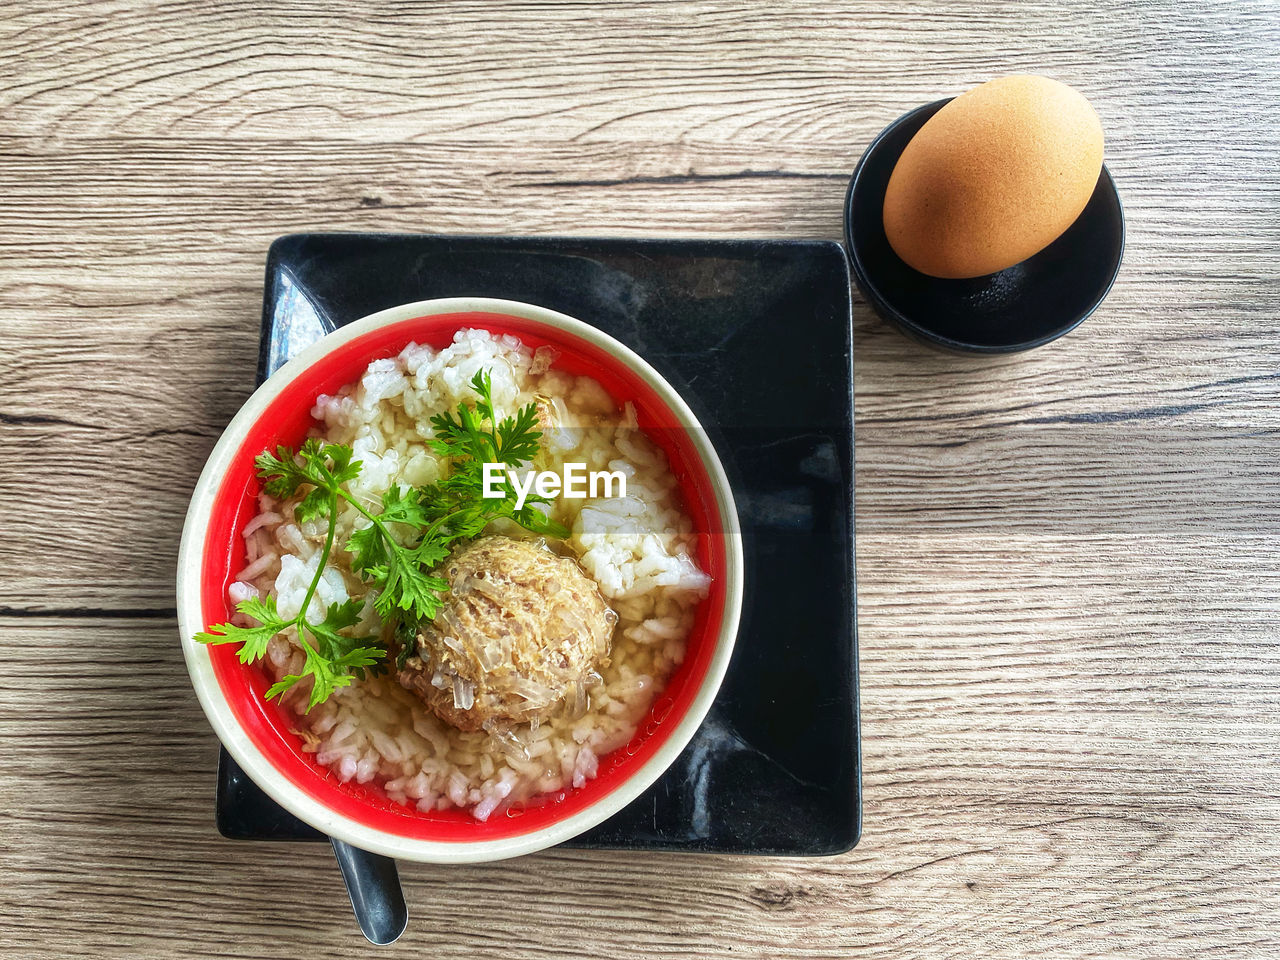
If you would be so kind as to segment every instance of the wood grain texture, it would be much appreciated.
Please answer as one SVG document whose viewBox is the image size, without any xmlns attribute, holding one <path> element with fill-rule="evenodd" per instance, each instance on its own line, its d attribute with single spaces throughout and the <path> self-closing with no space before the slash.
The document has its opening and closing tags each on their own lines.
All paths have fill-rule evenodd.
<svg viewBox="0 0 1280 960">
<path fill-rule="evenodd" d="M 172 620 L 172 577 L 186 497 L 215 438 L 252 387 L 264 249 L 277 234 L 312 229 L 840 238 L 843 191 L 857 156 L 878 130 L 906 109 L 1005 72 L 1045 72 L 1078 86 L 1099 108 L 1128 221 L 1125 267 L 1106 305 L 1073 336 L 1014 358 L 966 359 L 928 353 L 898 336 L 855 299 L 858 553 L 867 830 L 853 853 L 820 861 L 555 851 L 491 867 L 403 867 L 413 923 L 388 956 L 555 957 L 1236 958 L 1280 956 L 1280 563 L 1280 323 L 1280 134 L 1272 116 L 1280 82 L 1280 4 L 1250 3 L 769 3 L 514 3 L 274 4 L 81 2 L 58 6 L 18 0 L 0 8 L 0 568 L 0 954 L 7 958 L 347 956 L 363 948 L 324 847 L 233 844 L 215 836 L 211 807 L 216 743 L 188 687 Z"/>
</svg>

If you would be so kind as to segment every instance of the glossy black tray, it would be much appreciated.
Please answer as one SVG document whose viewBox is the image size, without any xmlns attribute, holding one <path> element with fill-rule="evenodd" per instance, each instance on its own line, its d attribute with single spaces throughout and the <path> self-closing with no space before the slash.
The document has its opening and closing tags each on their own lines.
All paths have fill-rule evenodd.
<svg viewBox="0 0 1280 960">
<path fill-rule="evenodd" d="M 725 682 L 706 721 L 682 755 L 655 785 L 623 811 L 565 846 L 804 855 L 836 854 L 856 845 L 861 828 L 861 782 L 854 579 L 852 363 L 850 282 L 845 254 L 837 243 L 816 241 L 695 241 L 336 234 L 298 234 L 276 240 L 268 255 L 259 380 L 324 331 L 400 302 L 452 296 L 491 296 L 543 305 L 591 323 L 632 347 L 674 384 L 708 429 L 730 476 L 743 528 L 747 585 L 741 630 Z M 217 824 L 224 836 L 241 839 L 322 839 L 264 795 L 224 752 L 218 773 Z"/>
</svg>

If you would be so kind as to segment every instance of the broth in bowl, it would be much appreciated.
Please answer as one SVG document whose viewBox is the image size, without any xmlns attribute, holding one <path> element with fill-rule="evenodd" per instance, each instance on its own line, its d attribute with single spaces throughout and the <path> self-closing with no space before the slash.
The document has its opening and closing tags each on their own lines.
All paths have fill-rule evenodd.
<svg viewBox="0 0 1280 960">
<path fill-rule="evenodd" d="M 395 355 L 372 360 L 356 381 L 313 398 L 309 456 L 282 448 L 258 463 L 267 482 L 240 530 L 246 562 L 232 573 L 226 596 L 241 612 L 200 637 L 208 642 L 242 642 L 240 658 L 259 660 L 301 749 L 341 784 L 371 787 L 408 812 L 461 811 L 476 822 L 562 796 L 596 778 L 603 759 L 633 742 L 686 654 L 686 643 L 714 581 L 699 559 L 698 538 L 665 450 L 641 429 L 633 403 L 617 400 L 596 378 L 557 367 L 557 350 L 481 328 L 463 328 L 442 348 L 411 343 Z M 467 470 L 507 497 L 480 498 L 463 484 Z M 540 496 L 536 476 L 567 477 L 557 495 Z M 482 478 L 480 455 L 497 458 L 504 468 Z M 569 480 L 576 466 L 585 478 L 577 497 Z M 499 448 L 509 439 L 514 453 L 504 461 Z M 326 500 L 325 478 L 335 480 L 333 496 Z"/>
</svg>

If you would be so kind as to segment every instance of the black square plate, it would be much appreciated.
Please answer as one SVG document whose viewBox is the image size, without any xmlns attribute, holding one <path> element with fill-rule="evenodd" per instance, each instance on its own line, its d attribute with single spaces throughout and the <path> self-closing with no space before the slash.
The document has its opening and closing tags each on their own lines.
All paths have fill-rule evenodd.
<svg viewBox="0 0 1280 960">
<path fill-rule="evenodd" d="M 674 385 L 708 429 L 731 479 L 743 529 L 747 579 L 742 623 L 731 665 L 711 712 L 690 745 L 657 783 L 623 811 L 565 846 L 825 856 L 846 851 L 858 841 L 861 823 L 861 783 L 854 584 L 852 363 L 850 281 L 843 247 L 823 241 L 690 241 L 337 234 L 299 234 L 277 239 L 268 253 L 259 380 L 325 331 L 379 310 L 410 301 L 453 296 L 489 296 L 538 304 L 590 322 L 636 350 Z M 319 834 L 268 800 L 224 752 L 220 766 L 216 821 L 223 835 L 242 839 L 321 839 Z"/>
</svg>

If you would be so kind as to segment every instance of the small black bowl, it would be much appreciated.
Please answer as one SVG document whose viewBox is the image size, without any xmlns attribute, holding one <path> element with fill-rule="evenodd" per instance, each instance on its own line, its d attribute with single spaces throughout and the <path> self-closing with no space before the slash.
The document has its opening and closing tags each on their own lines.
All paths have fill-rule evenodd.
<svg viewBox="0 0 1280 960">
<path fill-rule="evenodd" d="M 1124 218 L 1113 179 L 1104 165 L 1091 200 L 1075 222 L 1055 241 L 1031 258 L 995 274 L 962 280 L 932 278 L 910 267 L 892 250 L 883 227 L 883 201 L 892 170 L 911 137 L 950 99 L 942 99 L 911 111 L 883 130 L 867 149 L 853 174 L 845 204 L 845 238 L 857 284 L 875 311 L 924 343 L 959 352 L 1008 353 L 1037 347 L 1068 333 L 1089 316 L 1107 295 L 1118 272 L 1124 247 Z"/>
</svg>

